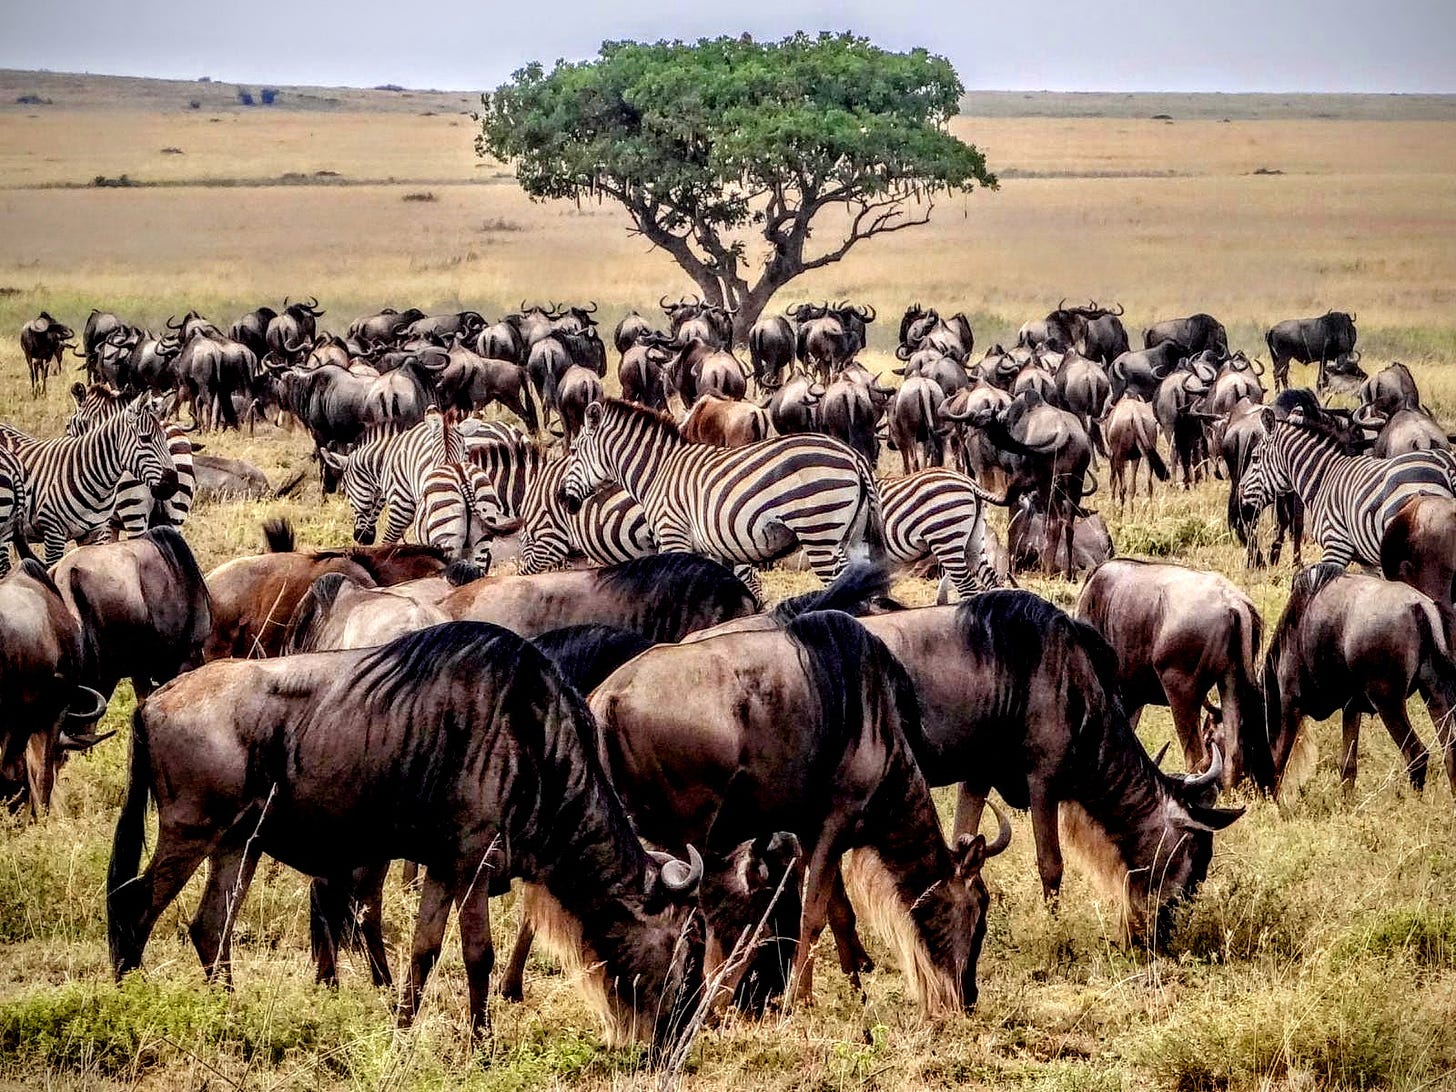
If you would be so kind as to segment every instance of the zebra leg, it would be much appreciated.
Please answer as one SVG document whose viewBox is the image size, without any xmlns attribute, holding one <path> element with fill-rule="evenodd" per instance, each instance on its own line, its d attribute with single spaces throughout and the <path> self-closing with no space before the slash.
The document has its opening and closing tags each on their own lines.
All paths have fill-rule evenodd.
<svg viewBox="0 0 1456 1092">
<path fill-rule="evenodd" d="M 404 503 L 397 499 L 393 499 L 390 504 L 389 515 L 382 541 L 385 545 L 399 542 L 415 518 L 415 506 Z"/>
<path fill-rule="evenodd" d="M 53 567 L 62 559 L 67 539 L 63 532 L 48 530 L 44 538 L 44 545 L 45 563 L 48 568 Z"/>
<path fill-rule="evenodd" d="M 734 573 L 749 589 L 760 608 L 766 603 L 765 595 L 760 572 L 756 567 L 749 565 L 741 565 L 734 568 Z"/>
<path fill-rule="evenodd" d="M 805 544 L 803 548 L 806 560 L 811 569 L 827 587 L 838 576 L 847 563 L 847 559 L 838 548 L 819 544 L 811 545 Z"/>
</svg>

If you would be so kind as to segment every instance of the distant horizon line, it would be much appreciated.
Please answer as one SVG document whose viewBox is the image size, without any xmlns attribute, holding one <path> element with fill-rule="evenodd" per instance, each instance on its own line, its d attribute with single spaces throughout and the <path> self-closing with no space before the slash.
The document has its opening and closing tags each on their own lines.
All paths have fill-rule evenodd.
<svg viewBox="0 0 1456 1092">
<path fill-rule="evenodd" d="M 1448 91 L 1407 91 L 1250 89 L 1233 91 L 1221 89 L 1167 89 L 1077 88 L 976 87 L 964 89 L 963 95 L 988 94 L 1027 94 L 1157 96 L 1179 95 L 1192 96 L 1270 96 L 1404 98 L 1456 98 L 1456 89 Z M 39 67 L 25 68 L 0 65 L 0 73 L 30 74 L 67 77 L 91 77 L 146 80 L 187 84 L 239 85 L 252 84 L 275 86 L 279 88 L 364 91 L 402 91 L 432 94 L 478 94 L 491 89 L 409 86 L 388 81 L 374 84 L 318 83 L 292 83 L 264 79 L 208 76 L 144 75 L 135 73 L 67 70 Z"/>
</svg>

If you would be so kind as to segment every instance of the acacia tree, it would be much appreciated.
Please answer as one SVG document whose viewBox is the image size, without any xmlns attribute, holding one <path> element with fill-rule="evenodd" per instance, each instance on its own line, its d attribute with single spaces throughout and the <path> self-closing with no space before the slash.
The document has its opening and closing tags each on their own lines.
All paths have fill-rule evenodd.
<svg viewBox="0 0 1456 1092">
<path fill-rule="evenodd" d="M 796 35 L 774 44 L 726 37 L 691 44 L 608 42 L 591 62 L 528 66 L 483 101 L 476 151 L 515 165 L 518 182 L 534 199 L 614 199 L 628 210 L 636 232 L 671 255 L 697 285 L 704 300 L 736 310 L 735 336 L 740 342 L 775 292 L 800 274 L 840 261 L 858 241 L 928 222 L 936 195 L 998 185 L 981 152 L 947 132 L 964 89 L 949 62 L 922 49 L 894 54 L 852 35 Z M 811 245 L 811 224 L 820 213 L 836 207 L 848 213 L 833 242 Z"/>
</svg>

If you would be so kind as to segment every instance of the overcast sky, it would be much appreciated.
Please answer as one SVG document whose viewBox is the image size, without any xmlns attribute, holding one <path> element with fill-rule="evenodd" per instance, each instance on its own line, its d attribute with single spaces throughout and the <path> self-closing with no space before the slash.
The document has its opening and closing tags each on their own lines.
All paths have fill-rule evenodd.
<svg viewBox="0 0 1456 1092">
<path fill-rule="evenodd" d="M 1265 91 L 1456 92 L 1456 3 L 1451 0 L 1116 0 L 862 0 L 834 3 L 793 0 L 735 0 L 722 4 L 626 0 L 606 4 L 585 0 L 436 0 L 417 4 L 374 0 L 0 0 L 0 67 L 284 84 L 370 86 L 382 83 L 453 90 L 491 89 L 528 61 L 590 58 L 604 38 L 691 38 L 747 31 L 762 39 L 801 30 L 853 30 L 893 49 L 922 45 L 949 57 L 970 89 Z"/>
</svg>

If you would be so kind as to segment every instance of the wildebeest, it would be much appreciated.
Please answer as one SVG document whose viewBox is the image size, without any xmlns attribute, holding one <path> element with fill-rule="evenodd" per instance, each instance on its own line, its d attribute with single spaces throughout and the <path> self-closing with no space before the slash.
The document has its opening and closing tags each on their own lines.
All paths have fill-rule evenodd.
<svg viewBox="0 0 1456 1092">
<path fill-rule="evenodd" d="M 1065 836 L 1109 890 L 1126 903 L 1133 934 L 1154 923 L 1157 940 L 1168 936 L 1173 906 L 1193 893 L 1206 874 L 1213 850 L 1212 834 L 1236 820 L 1243 812 L 1212 807 L 1223 763 L 1217 753 L 1209 770 L 1184 778 L 1159 772 L 1133 732 L 1118 700 L 1116 658 L 1096 631 L 1028 592 L 995 590 L 956 605 L 881 614 L 862 620 L 908 670 L 921 704 L 925 745 L 916 758 L 933 784 L 961 783 L 954 833 L 959 836 L 976 830 L 987 793 L 994 787 L 1012 807 L 1031 809 L 1039 872 L 1048 898 L 1059 892 L 1063 868 L 1057 811 L 1065 817 Z"/>
<path fill-rule="evenodd" d="M 246 345 L 232 340 L 209 324 L 188 337 L 184 332 L 180 339 L 182 347 L 172 366 L 177 381 L 177 407 L 188 406 L 195 425 L 207 429 L 239 428 L 239 405 L 250 405 L 258 378 L 258 360 Z"/>
<path fill-rule="evenodd" d="M 297 360 L 307 350 L 315 335 L 317 318 L 325 313 L 318 305 L 317 298 L 312 298 L 307 302 L 291 302 L 285 297 L 283 311 L 269 320 L 265 333 L 265 341 L 269 351 L 281 359 L 290 362 Z"/>
<path fill-rule="evenodd" d="M 1217 743 L 1225 757 L 1222 785 L 1229 789 L 1247 775 L 1265 792 L 1274 788 L 1258 661 L 1264 623 L 1250 598 L 1221 575 L 1177 565 L 1120 559 L 1106 561 L 1089 577 L 1078 600 L 1076 615 L 1097 629 L 1116 655 L 1123 707 L 1135 727 L 1144 705 L 1168 705 L 1189 771 L 1201 771 L 1208 766 L 1207 743 Z M 1199 726 L 1208 691 L 1218 689 L 1220 706 L 1212 739 L 1205 741 Z"/>
<path fill-rule="evenodd" d="M 260 361 L 268 354 L 267 331 L 269 325 L 278 313 L 268 306 L 261 306 L 243 315 L 229 328 L 228 334 L 231 339 L 248 347 Z"/>
<path fill-rule="evenodd" d="M 1304 319 L 1290 319 L 1275 324 L 1264 335 L 1271 355 L 1276 389 L 1286 389 L 1289 385 L 1289 365 L 1291 361 L 1318 365 L 1316 389 L 1323 389 L 1327 384 L 1327 372 L 1331 363 L 1353 375 L 1358 371 L 1359 352 L 1355 349 L 1357 334 L 1354 315 L 1331 310 L 1320 316 Z M 1364 378 L 1364 373 L 1360 371 L 1356 378 Z"/>
<path fill-rule="evenodd" d="M 442 409 L 454 408 L 469 414 L 494 402 L 499 402 L 518 416 L 533 433 L 540 424 L 530 393 L 526 370 L 509 360 L 485 358 L 468 349 L 458 346 L 450 350 L 448 365 L 440 375 L 438 385 L 439 404 Z"/>
<path fill-rule="evenodd" d="M 796 369 L 774 390 L 767 403 L 770 420 L 776 432 L 781 435 L 787 435 L 815 431 L 817 426 L 818 406 L 825 393 L 825 387 L 810 376 Z"/>
<path fill-rule="evenodd" d="M 0 797 L 14 809 L 28 805 L 34 817 L 48 809 L 57 769 L 65 751 L 90 747 L 101 739 L 85 730 L 106 712 L 107 699 L 81 682 L 85 669 L 87 636 L 66 606 L 59 589 L 38 561 L 26 557 L 17 568 L 0 581 Z"/>
<path fill-rule="evenodd" d="M 560 377 L 555 387 L 555 405 L 562 424 L 562 434 L 569 445 L 581 429 L 586 407 L 594 402 L 599 402 L 606 394 L 600 379 L 594 371 L 573 363 Z"/>
<path fill-rule="evenodd" d="M 570 625 L 601 623 L 638 632 L 656 641 L 678 641 L 688 633 L 757 612 L 759 606 L 751 590 L 729 570 L 708 559 L 687 553 L 662 553 L 603 568 L 534 574 L 489 576 L 458 588 L 438 603 L 452 619 L 491 622 L 528 637 Z"/>
<path fill-rule="evenodd" d="M 1188 356 L 1211 350 L 1222 356 L 1227 355 L 1228 347 L 1226 331 L 1222 323 L 1207 313 L 1198 313 L 1187 317 L 1161 321 L 1146 329 L 1144 335 L 1144 349 L 1151 349 L 1168 342 L 1176 343 L 1183 351 L 1183 355 Z"/>
<path fill-rule="evenodd" d="M 896 351 L 897 358 L 908 361 L 915 352 L 928 349 L 944 356 L 949 356 L 962 363 L 968 359 L 974 348 L 974 337 L 969 321 L 961 311 L 946 320 L 933 308 L 926 310 L 917 302 L 905 310 L 900 327 L 900 344 Z"/>
<path fill-rule="evenodd" d="M 288 621 L 282 651 L 284 655 L 322 651 L 365 648 L 382 645 L 405 634 L 450 621 L 450 616 L 434 605 L 395 590 L 364 585 L 342 572 L 332 572 L 315 579 Z"/>
<path fill-rule="evenodd" d="M 760 318 L 750 329 L 748 340 L 751 367 L 754 378 L 761 388 L 777 388 L 783 381 L 785 369 L 793 364 L 795 357 L 795 333 L 787 319 L 781 316 L 774 315 Z"/>
<path fill-rule="evenodd" d="M 639 314 L 636 310 L 632 310 L 620 320 L 613 333 L 613 344 L 619 355 L 625 354 L 642 336 L 654 332 L 650 322 Z"/>
<path fill-rule="evenodd" d="M 1453 743 L 1453 716 L 1456 712 L 1456 669 L 1441 612 L 1429 598 L 1407 584 L 1346 573 L 1341 565 L 1320 564 L 1300 572 L 1269 645 L 1262 674 L 1270 720 L 1275 772 L 1282 786 L 1291 774 L 1292 760 L 1305 718 L 1323 719 L 1342 710 L 1341 778 L 1347 790 L 1353 790 L 1356 777 L 1360 723 L 1363 713 L 1377 713 L 1403 756 L 1410 783 L 1418 791 L 1424 787 L 1429 754 L 1409 723 L 1406 698 L 1419 691 L 1434 722 L 1452 787 L 1456 789 L 1456 747 Z"/>
<path fill-rule="evenodd" d="M 725 448 L 741 447 L 767 439 L 770 434 L 770 422 L 766 410 L 747 402 L 731 399 L 715 393 L 705 393 L 694 404 L 682 424 L 682 433 L 685 440 L 691 443 L 702 443 Z"/>
<path fill-rule="evenodd" d="M 213 626 L 208 588 L 187 543 L 173 527 L 158 527 L 127 541 L 82 547 L 65 556 L 52 572 L 66 605 L 87 633 L 84 680 L 109 699 L 119 679 L 130 678 L 139 702 L 156 687 L 202 662 L 202 648 Z"/>
<path fill-rule="evenodd" d="M 880 385 L 876 377 L 867 382 L 847 369 L 827 386 L 817 405 L 817 430 L 840 441 L 855 451 L 872 467 L 877 465 L 880 450 L 879 423 L 895 390 Z"/>
<path fill-rule="evenodd" d="M 1366 406 L 1354 412 L 1353 421 L 1364 428 L 1379 428 L 1369 453 L 1378 458 L 1389 458 L 1417 451 L 1452 450 L 1449 435 L 1422 409 L 1402 409 L 1384 418 L 1367 412 L 1372 407 Z"/>
<path fill-rule="evenodd" d="M 81 348 L 73 350 L 78 356 L 84 357 L 88 381 L 102 381 L 97 367 L 98 359 L 102 345 L 115 334 L 120 333 L 124 336 L 131 328 L 112 312 L 102 311 L 92 308 L 83 330 Z"/>
<path fill-rule="evenodd" d="M 1397 360 L 1366 380 L 1358 388 L 1357 395 L 1362 406 L 1369 406 L 1381 414 L 1388 416 L 1404 409 L 1420 409 L 1421 405 L 1418 387 L 1407 366 Z"/>
<path fill-rule="evenodd" d="M 1007 549 L 1011 571 L 1059 571 L 1069 574 L 1069 579 L 1078 574 L 1091 571 L 1115 554 L 1115 546 L 1105 522 L 1097 512 L 1072 518 L 1070 555 L 1065 537 L 1057 532 L 1048 537 L 1048 522 L 1034 495 L 1022 495 L 1013 511 L 1007 530 Z"/>
<path fill-rule="evenodd" d="M 932 381 L 922 376 L 915 376 L 905 380 L 891 402 L 889 413 L 889 432 L 895 446 L 899 450 L 905 474 L 930 467 L 944 465 L 943 427 L 938 419 L 939 411 L 945 400 L 945 393 Z"/>
<path fill-rule="evenodd" d="M 367 348 L 395 340 L 413 322 L 425 316 L 418 308 L 409 308 L 402 312 L 392 308 L 385 308 L 378 312 L 360 317 L 352 321 L 347 328 L 347 335 Z"/>
<path fill-rule="evenodd" d="M 267 553 L 230 560 L 207 573 L 206 581 L 212 604 L 213 627 L 204 647 L 204 661 L 228 657 L 271 657 L 281 655 L 288 620 L 314 580 L 328 572 L 343 572 L 360 584 L 386 586 L 442 573 L 447 565 L 441 552 L 433 547 L 407 544 L 296 551 L 292 528 L 283 520 L 268 520 L 264 525 Z"/>
<path fill-rule="evenodd" d="M 658 410 L 667 409 L 666 393 L 663 384 L 664 367 L 674 354 L 659 339 L 636 342 L 624 350 L 618 369 L 618 377 L 624 399 Z"/>
<path fill-rule="evenodd" d="M 680 851 L 685 841 L 703 840 L 713 856 L 749 839 L 787 830 L 797 835 L 805 854 L 804 896 L 793 969 L 799 998 L 811 997 L 813 943 L 842 900 L 835 897 L 842 854 L 855 850 L 849 876 L 864 879 L 865 908 L 892 924 L 911 992 L 927 1012 L 953 1011 L 976 1003 L 975 975 L 989 898 L 980 875 L 982 862 L 1009 842 L 1009 826 L 991 847 L 980 834 L 946 845 L 914 753 L 920 737 L 918 708 L 912 682 L 887 649 L 847 615 L 831 612 L 802 615 L 780 630 L 722 635 L 691 644 L 650 649 L 614 673 L 592 694 L 604 762 L 643 837 Z M 710 939 L 708 970 L 756 923 L 740 919 Z M 701 680 L 690 704 L 674 700 L 686 679 Z"/>
<path fill-rule="evenodd" d="M 1129 495 L 1128 470 L 1130 464 L 1132 493 L 1136 493 L 1138 468 L 1145 459 L 1147 465 L 1148 497 L 1152 498 L 1154 477 L 1164 481 L 1169 480 L 1169 472 L 1157 449 L 1157 426 L 1152 407 L 1132 392 L 1127 392 L 1111 408 L 1105 428 L 1110 466 L 1111 487 L 1114 498 L 1125 504 Z"/>
<path fill-rule="evenodd" d="M 29 369 L 33 396 L 45 393 L 47 376 L 53 365 L 58 375 L 64 351 L 68 348 L 74 348 L 74 333 L 70 328 L 58 322 L 46 311 L 42 311 L 39 316 L 24 325 L 20 333 L 20 341 Z"/>
<path fill-rule="evenodd" d="M 1386 579 L 1405 582 L 1431 598 L 1445 615 L 1449 615 L 1456 595 L 1456 499 L 1435 495 L 1415 496 L 1405 503 L 1387 527 L 1381 541 L 1380 566 Z"/>
<path fill-rule="evenodd" d="M 138 966 L 152 927 L 205 857 L 210 875 L 190 932 L 208 975 L 230 978 L 231 904 L 243 897 L 262 852 L 309 875 L 344 879 L 355 869 L 402 857 L 424 864 L 425 878 L 410 967 L 401 994 L 398 1023 L 412 1023 L 453 906 L 458 904 L 472 1032 L 489 1034 L 488 988 L 493 959 L 487 902 L 517 877 L 545 887 L 575 928 L 583 961 L 597 965 L 587 978 L 613 1044 L 643 1038 L 660 1047 L 669 1044 L 700 983 L 700 941 L 693 914 L 702 861 L 692 852 L 691 864 L 648 856 L 586 744 L 594 732 L 583 701 L 536 648 L 498 627 L 447 622 L 374 649 L 208 665 L 158 691 L 135 716 L 128 785 L 108 871 L 108 931 L 113 968 L 119 976 Z M 149 867 L 138 877 L 148 799 L 157 801 L 160 831 Z"/>
<path fill-rule="evenodd" d="M 1112 398 L 1119 399 L 1126 391 L 1131 390 L 1150 403 L 1155 397 L 1159 384 L 1188 355 L 1178 343 L 1169 341 L 1149 349 L 1125 352 L 1115 358 L 1108 372 Z"/>
</svg>

